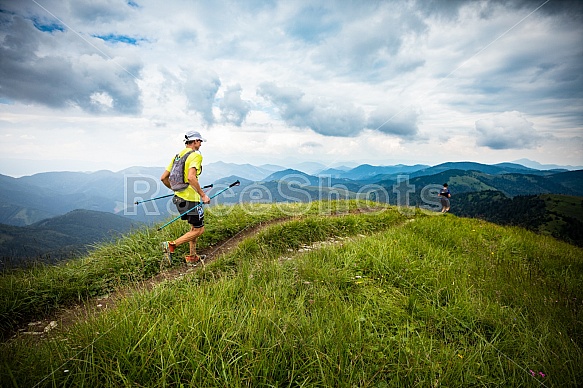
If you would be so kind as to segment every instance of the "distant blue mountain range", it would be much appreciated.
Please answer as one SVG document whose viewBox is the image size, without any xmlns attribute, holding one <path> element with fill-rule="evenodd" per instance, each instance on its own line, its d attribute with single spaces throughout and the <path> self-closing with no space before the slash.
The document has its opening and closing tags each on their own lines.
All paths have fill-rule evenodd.
<svg viewBox="0 0 583 388">
<path fill-rule="evenodd" d="M 436 205 L 434 190 L 445 182 L 450 182 L 450 188 L 455 195 L 476 192 L 498 192 L 509 198 L 523 195 L 556 194 L 583 196 L 583 170 L 571 171 L 559 168 L 541 170 L 514 163 L 504 163 L 489 165 L 471 162 L 450 162 L 434 166 L 420 165 L 377 166 L 365 164 L 352 168 L 343 167 L 331 169 L 313 164 L 302 165 L 307 171 L 272 165 L 255 166 L 217 162 L 204 166 L 200 181 L 202 185 L 214 184 L 209 196 L 239 179 L 241 185 L 215 199 L 212 203 L 265 202 L 303 202 L 324 199 L 366 198 L 400 205 L 398 194 L 400 182 L 406 182 L 403 188 L 408 194 L 406 206 Z M 158 223 L 177 213 L 169 198 L 149 201 L 136 205 L 135 201 L 143 201 L 172 193 L 159 182 L 163 167 L 133 167 L 117 172 L 104 170 L 93 172 L 46 172 L 18 178 L 0 175 L 0 255 L 17 257 L 16 253 L 32 256 L 40 256 L 49 252 L 53 257 L 70 254 L 83 249 L 84 244 L 97 242 L 116 233 L 122 233 L 143 223 Z"/>
<path fill-rule="evenodd" d="M 169 190 L 161 184 L 159 179 L 164 167 L 132 167 L 116 172 L 105 170 L 88 173 L 82 172 L 46 172 L 18 178 L 0 175 L 0 223 L 17 226 L 26 226 L 45 219 L 61 215 L 76 209 L 82 209 L 112 213 L 124 216 L 138 222 L 156 222 L 168 217 L 174 207 L 168 205 L 168 200 L 154 201 L 135 206 L 134 202 L 168 194 Z M 317 171 L 310 173 L 304 171 L 273 165 L 254 166 L 249 164 L 237 164 L 218 162 L 205 165 L 200 180 L 203 186 L 215 182 L 217 190 L 220 183 L 227 184 L 237 179 L 242 181 L 241 188 L 262 182 L 285 181 L 293 180 L 299 186 L 341 185 L 347 189 L 356 192 L 362 185 L 380 183 L 389 185 L 400 177 L 411 179 L 434 176 L 436 179 L 422 179 L 442 184 L 443 177 L 438 175 L 451 171 L 473 171 L 492 176 L 514 174 L 535 176 L 541 178 L 569 171 L 565 169 L 538 170 L 515 163 L 505 163 L 490 165 L 471 162 L 450 162 L 434 166 L 414 165 L 376 166 L 365 164 L 349 169 L 345 167 L 332 169 L 326 168 L 318 171 L 318 165 L 310 164 L 305 166 Z M 561 188 L 562 184 L 554 182 L 551 186 Z M 578 193 L 575 188 L 569 194 Z M 537 184 L 545 186 L 543 180 Z"/>
</svg>

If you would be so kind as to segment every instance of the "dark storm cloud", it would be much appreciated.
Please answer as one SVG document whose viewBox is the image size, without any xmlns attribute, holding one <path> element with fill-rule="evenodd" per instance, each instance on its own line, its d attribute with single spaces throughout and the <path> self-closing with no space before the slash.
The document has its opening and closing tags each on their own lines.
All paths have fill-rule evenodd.
<svg viewBox="0 0 583 388">
<path fill-rule="evenodd" d="M 530 12 L 538 9 L 539 12 L 549 15 L 566 15 L 580 19 L 583 15 L 583 3 L 579 0 L 553 0 L 545 2 L 544 0 L 539 1 L 525 0 L 492 0 L 484 2 L 463 0 L 416 0 L 417 8 L 422 14 L 443 19 L 455 20 L 459 15 L 459 9 L 464 6 L 475 4 L 483 4 L 482 11 L 482 17 L 487 18 L 491 15 L 491 11 L 495 5 L 503 6 L 508 9 L 519 10 Z"/>
<path fill-rule="evenodd" d="M 60 108 L 71 106 L 77 106 L 89 112 L 135 114 L 141 112 L 140 92 L 134 76 L 140 73 L 141 65 L 134 63 L 120 65 L 112 59 L 107 59 L 97 55 L 71 57 L 57 51 L 38 55 L 48 43 L 58 46 L 59 42 L 68 32 L 59 30 L 41 31 L 34 26 L 33 22 L 20 17 L 3 14 L 3 32 L 0 44 L 0 98 L 28 103 L 37 103 L 51 107 Z M 103 104 L 94 98 L 96 94 L 107 95 L 111 100 L 110 104 Z"/>
<path fill-rule="evenodd" d="M 279 87 L 273 83 L 267 82 L 260 85 L 256 93 L 269 101 L 277 107 L 282 118 L 287 124 L 301 128 L 309 128 L 318 133 L 328 136 L 355 136 L 363 129 L 365 120 L 363 109 L 344 103 L 336 103 L 326 102 L 319 100 L 309 100 L 304 97 L 304 93 L 300 90 L 296 88 L 286 87 Z"/>
</svg>

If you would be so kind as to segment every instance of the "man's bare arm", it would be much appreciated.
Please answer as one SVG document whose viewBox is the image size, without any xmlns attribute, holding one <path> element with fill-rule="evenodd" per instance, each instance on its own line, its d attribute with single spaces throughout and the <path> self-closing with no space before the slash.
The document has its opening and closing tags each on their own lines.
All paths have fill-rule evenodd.
<svg viewBox="0 0 583 388">
<path fill-rule="evenodd" d="M 165 170 L 160 179 L 164 185 L 170 189 L 171 189 L 170 181 L 169 180 L 170 172 L 166 170 Z"/>
<path fill-rule="evenodd" d="M 197 176 L 197 172 L 196 168 L 190 168 L 188 172 L 188 179 L 190 186 L 192 186 L 195 190 L 200 196 L 202 202 L 207 204 L 210 203 L 210 199 L 202 189 L 198 181 Z"/>
</svg>

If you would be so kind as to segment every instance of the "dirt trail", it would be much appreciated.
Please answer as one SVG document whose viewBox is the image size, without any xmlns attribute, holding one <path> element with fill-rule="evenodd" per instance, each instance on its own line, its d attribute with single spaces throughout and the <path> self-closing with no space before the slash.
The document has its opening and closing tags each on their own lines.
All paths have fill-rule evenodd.
<svg viewBox="0 0 583 388">
<path fill-rule="evenodd" d="M 165 269 L 153 277 L 135 284 L 125 286 L 106 296 L 91 298 L 82 303 L 60 309 L 49 316 L 26 323 L 19 327 L 10 339 L 26 336 L 39 341 L 59 333 L 78 322 L 100 313 L 114 308 L 117 302 L 136 292 L 153 289 L 157 285 L 165 281 L 178 279 L 201 268 L 205 265 L 234 248 L 244 239 L 255 234 L 269 226 L 290 220 L 285 218 L 260 223 L 254 226 L 245 228 L 234 236 L 210 248 L 200 249 L 199 253 L 207 256 L 205 261 L 194 266 L 181 265 Z"/>
<path fill-rule="evenodd" d="M 17 329 L 10 339 L 25 336 L 39 340 L 56 335 L 79 321 L 85 320 L 94 315 L 114 308 L 117 302 L 136 292 L 153 289 L 157 285 L 165 281 L 178 279 L 201 268 L 207 263 L 211 262 L 235 247 L 244 239 L 255 234 L 269 226 L 286 222 L 295 217 L 286 217 L 259 223 L 254 226 L 245 228 L 232 237 L 225 240 L 210 248 L 200 249 L 198 253 L 207 255 L 206 261 L 195 266 L 189 266 L 185 264 L 165 269 L 153 277 L 137 283 L 121 287 L 109 295 L 89 299 L 81 303 L 61 309 L 50 315 L 24 324 Z M 378 209 L 370 209 L 364 210 L 358 209 L 349 211 L 349 213 L 367 213 L 380 210 Z"/>
</svg>

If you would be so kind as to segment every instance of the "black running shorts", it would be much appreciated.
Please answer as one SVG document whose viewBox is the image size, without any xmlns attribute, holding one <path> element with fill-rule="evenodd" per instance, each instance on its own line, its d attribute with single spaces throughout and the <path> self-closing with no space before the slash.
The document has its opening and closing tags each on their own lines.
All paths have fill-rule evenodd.
<svg viewBox="0 0 583 388">
<path fill-rule="evenodd" d="M 201 202 L 195 202 L 187 201 L 177 196 L 173 196 L 173 202 L 176 206 L 179 213 L 182 214 L 193 208 L 190 212 L 181 216 L 181 220 L 186 220 L 195 228 L 200 228 L 204 226 L 204 211 L 202 206 L 198 206 Z"/>
</svg>

